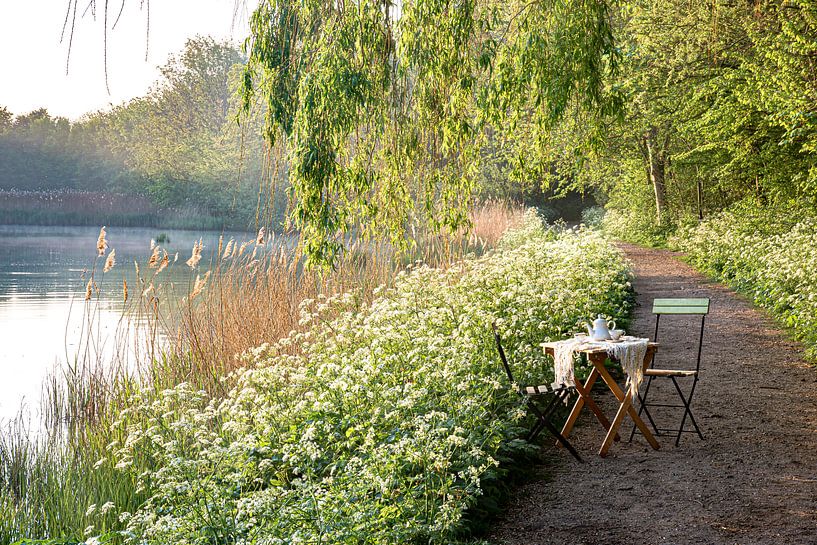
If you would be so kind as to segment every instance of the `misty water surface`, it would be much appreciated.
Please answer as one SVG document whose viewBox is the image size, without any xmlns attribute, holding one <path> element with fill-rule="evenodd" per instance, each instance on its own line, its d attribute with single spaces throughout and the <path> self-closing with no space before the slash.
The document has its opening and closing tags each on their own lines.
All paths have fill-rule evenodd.
<svg viewBox="0 0 817 545">
<path fill-rule="evenodd" d="M 76 359 L 78 349 L 83 348 L 84 298 L 89 270 L 94 266 L 98 227 L 56 227 L 0 226 L 0 421 L 17 415 L 22 403 L 35 417 L 38 412 L 43 380 L 49 371 Z M 177 286 L 177 293 L 184 293 L 196 277 L 184 263 L 189 257 L 193 243 L 201 237 L 204 243 L 202 267 L 206 271 L 209 258 L 218 246 L 219 234 L 193 231 L 165 230 L 110 227 L 108 233 L 109 250 L 116 249 L 116 267 L 104 276 L 100 285 L 100 301 L 94 321 L 94 338 L 100 342 L 97 352 L 104 358 L 112 354 L 117 334 L 122 335 L 122 279 L 127 278 L 131 298 L 136 295 L 134 259 L 145 269 L 150 252 L 150 242 L 165 232 L 171 241 L 162 244 L 172 259 L 178 251 L 178 262 L 163 273 L 165 281 L 172 280 Z M 248 239 L 253 237 L 245 233 L 227 233 L 224 238 Z M 102 260 L 97 263 L 97 281 L 101 279 Z"/>
</svg>

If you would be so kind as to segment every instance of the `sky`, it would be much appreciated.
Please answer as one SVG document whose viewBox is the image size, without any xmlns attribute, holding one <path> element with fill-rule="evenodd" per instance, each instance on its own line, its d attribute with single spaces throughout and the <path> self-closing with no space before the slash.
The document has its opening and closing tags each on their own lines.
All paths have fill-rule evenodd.
<svg viewBox="0 0 817 545">
<path fill-rule="evenodd" d="M 146 40 L 147 13 L 142 0 L 125 0 L 121 17 L 115 28 L 111 28 L 121 5 L 121 0 L 109 0 L 108 63 L 109 95 L 105 85 L 103 17 L 100 9 L 106 0 L 96 0 L 99 7 L 95 20 L 90 11 L 82 15 L 90 0 L 79 0 L 77 16 L 67 76 L 68 28 L 61 44 L 60 40 L 69 0 L 0 0 L 0 107 L 6 106 L 15 116 L 45 106 L 51 114 L 76 120 L 86 113 L 107 109 L 144 94 L 160 76 L 158 67 L 166 63 L 169 55 L 181 51 L 187 39 L 197 35 L 207 35 L 240 43 L 246 37 L 250 7 L 256 0 L 184 0 L 150 0 L 150 40 Z"/>
</svg>

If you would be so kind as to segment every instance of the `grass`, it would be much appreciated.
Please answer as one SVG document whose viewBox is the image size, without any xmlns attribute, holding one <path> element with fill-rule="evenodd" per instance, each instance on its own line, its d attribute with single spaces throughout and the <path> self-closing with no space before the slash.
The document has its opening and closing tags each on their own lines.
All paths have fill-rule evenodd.
<svg viewBox="0 0 817 545">
<path fill-rule="evenodd" d="M 224 397 L 232 384 L 231 373 L 247 364 L 239 356 L 264 343 L 273 342 L 303 328 L 301 312 L 305 302 L 325 298 L 341 292 L 353 293 L 362 301 L 371 301 L 378 286 L 388 286 L 407 265 L 419 260 L 444 269 L 470 252 L 481 253 L 496 244 L 504 230 L 521 222 L 522 208 L 493 201 L 473 210 L 474 231 L 450 236 L 422 234 L 414 254 L 398 254 L 387 244 L 353 244 L 336 270 L 328 274 L 304 272 L 300 258 L 282 241 L 270 240 L 259 246 L 253 241 L 223 241 L 210 260 L 199 263 L 187 287 L 162 283 L 170 267 L 186 267 L 184 256 L 162 268 L 163 253 L 160 247 L 152 268 L 147 259 L 140 266 L 139 279 L 131 285 L 118 336 L 120 354 L 137 346 L 146 357 L 131 362 L 124 356 L 101 362 L 95 347 L 94 320 L 100 304 L 96 283 L 106 282 L 101 270 L 107 256 L 100 256 L 91 271 L 91 297 L 83 309 L 86 325 L 77 357 L 62 375 L 50 376 L 45 387 L 42 428 L 17 418 L 0 437 L 0 542 L 7 543 L 24 538 L 62 539 L 67 543 L 90 536 L 103 536 L 123 526 L 119 519 L 121 512 L 135 512 L 145 502 L 145 490 L 139 488 L 136 477 L 110 463 L 112 452 L 126 441 L 121 418 L 134 425 L 144 422 L 140 415 L 127 412 L 136 397 L 143 402 L 160 398 L 161 392 L 185 383 L 196 391 L 206 391 L 208 400 Z M 202 283 L 203 290 L 194 295 L 194 277 Z M 135 322 L 145 325 L 134 330 Z"/>
</svg>

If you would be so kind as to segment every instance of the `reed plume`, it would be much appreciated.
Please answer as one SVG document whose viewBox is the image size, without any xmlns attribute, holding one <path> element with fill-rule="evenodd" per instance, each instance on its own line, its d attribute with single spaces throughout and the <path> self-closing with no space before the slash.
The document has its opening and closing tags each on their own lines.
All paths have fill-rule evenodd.
<svg viewBox="0 0 817 545">
<path fill-rule="evenodd" d="M 195 283 L 193 289 L 189 298 L 193 299 L 197 296 L 203 291 L 210 276 L 211 271 L 207 271 L 202 279 L 197 275 Z"/>
<path fill-rule="evenodd" d="M 103 256 L 108 246 L 106 238 L 106 229 L 104 225 L 100 231 L 97 242 L 97 248 L 99 256 Z"/>
<path fill-rule="evenodd" d="M 89 301 L 90 300 L 92 296 L 93 284 L 93 279 L 90 279 L 87 284 L 86 287 L 85 297 L 85 301 Z"/>
<path fill-rule="evenodd" d="M 161 249 L 159 245 L 155 245 L 152 249 L 152 253 L 148 264 L 150 268 L 155 268 L 159 265 L 160 259 L 160 253 Z"/>
<path fill-rule="evenodd" d="M 227 244 L 223 254 L 222 259 L 227 259 L 231 255 L 235 240 L 231 239 L 230 239 Z"/>
<path fill-rule="evenodd" d="M 128 285 L 126 279 L 123 278 L 123 303 L 127 303 L 128 299 Z"/>
<path fill-rule="evenodd" d="M 103 272 L 107 273 L 114 267 L 116 263 L 115 256 L 116 250 L 112 249 L 106 260 L 104 265 Z"/>
<path fill-rule="evenodd" d="M 196 269 L 201 259 L 201 254 L 203 247 L 202 239 L 198 239 L 200 240 L 194 244 L 192 251 L 191 258 L 187 260 L 186 264 L 192 269 Z"/>
<path fill-rule="evenodd" d="M 169 264 L 169 257 L 166 251 L 165 251 L 163 256 L 160 262 L 157 270 L 157 274 L 162 272 Z"/>
</svg>

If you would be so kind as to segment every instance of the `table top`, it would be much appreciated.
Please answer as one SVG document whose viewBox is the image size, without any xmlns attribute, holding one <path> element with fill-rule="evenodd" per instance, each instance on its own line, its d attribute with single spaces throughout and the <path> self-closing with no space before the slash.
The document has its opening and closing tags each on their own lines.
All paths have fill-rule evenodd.
<svg viewBox="0 0 817 545">
<path fill-rule="evenodd" d="M 579 352 L 587 354 L 593 354 L 602 352 L 606 353 L 610 344 L 625 344 L 629 341 L 644 340 L 644 338 L 637 338 L 635 339 L 631 339 L 613 342 L 607 341 L 589 341 L 575 345 L 574 352 Z M 570 339 L 562 339 L 564 340 L 546 342 L 541 345 L 546 351 L 549 349 L 554 351 L 558 344 Z M 660 343 L 649 341 L 647 346 L 654 349 L 659 346 Z"/>
</svg>

